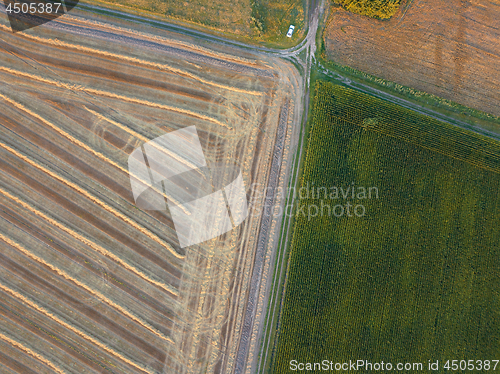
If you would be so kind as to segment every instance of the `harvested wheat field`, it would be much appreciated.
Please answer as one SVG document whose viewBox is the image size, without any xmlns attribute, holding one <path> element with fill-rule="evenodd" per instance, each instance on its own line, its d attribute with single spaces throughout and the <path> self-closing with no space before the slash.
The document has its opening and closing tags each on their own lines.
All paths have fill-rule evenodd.
<svg viewBox="0 0 500 374">
<path fill-rule="evenodd" d="M 500 92 L 498 88 L 500 84 L 500 32 L 498 20 L 500 19 L 500 2 L 496 0 L 407 0 L 392 19 L 385 21 L 372 19 L 347 12 L 339 8 L 332 8 L 324 36 L 327 56 L 338 64 L 346 65 L 378 77 L 445 98 L 466 106 L 499 116 Z"/>
<path fill-rule="evenodd" d="M 252 183 L 267 184 L 279 124 L 288 127 L 292 120 L 279 120 L 281 109 L 286 106 L 289 119 L 297 96 L 290 66 L 250 55 L 231 55 L 199 48 L 177 40 L 83 20 L 67 15 L 45 26 L 13 34 L 4 20 L 0 25 L 0 217 L 0 373 L 228 373 L 233 368 L 261 218 L 253 215 L 233 230 L 217 238 L 181 249 L 169 214 L 165 211 L 150 211 L 136 208 L 126 163 L 131 152 L 148 141 L 168 132 L 195 125 L 208 164 L 232 161 L 240 167 L 248 195 Z"/>
</svg>

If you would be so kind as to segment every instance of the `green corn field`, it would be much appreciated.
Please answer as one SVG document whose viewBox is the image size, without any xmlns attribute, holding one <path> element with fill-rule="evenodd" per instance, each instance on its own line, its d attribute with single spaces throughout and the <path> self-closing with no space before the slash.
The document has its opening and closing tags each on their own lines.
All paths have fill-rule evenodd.
<svg viewBox="0 0 500 374">
<path fill-rule="evenodd" d="M 309 362 L 363 360 L 374 362 L 421 362 L 426 373 L 428 362 L 439 362 L 439 372 L 454 372 L 442 369 L 447 360 L 499 360 L 500 354 L 500 143 L 490 139 L 436 120 L 380 99 L 334 84 L 318 81 L 316 85 L 311 127 L 301 182 L 303 196 L 297 196 L 293 237 L 291 243 L 285 294 L 280 316 L 277 343 L 273 350 L 272 373 L 291 373 L 290 361 Z M 347 203 L 351 206 L 350 216 L 347 211 Z M 365 191 L 378 191 L 370 196 Z M 363 206 L 354 214 L 354 207 Z"/>
</svg>

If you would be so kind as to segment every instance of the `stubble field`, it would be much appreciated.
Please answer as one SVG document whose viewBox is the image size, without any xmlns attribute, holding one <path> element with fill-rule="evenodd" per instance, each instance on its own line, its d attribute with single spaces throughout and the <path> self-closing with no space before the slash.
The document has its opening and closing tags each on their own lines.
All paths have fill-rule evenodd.
<svg viewBox="0 0 500 374">
<path fill-rule="evenodd" d="M 233 369 L 261 217 L 249 217 L 242 225 L 221 237 L 181 250 L 168 212 L 138 210 L 134 203 L 126 164 L 129 154 L 147 141 L 174 130 L 195 124 L 208 165 L 229 160 L 241 166 L 246 189 L 254 183 L 266 185 L 281 109 L 285 104 L 291 119 L 294 106 L 296 84 L 289 66 L 276 67 L 275 61 L 246 56 L 237 57 L 200 48 L 175 40 L 65 15 L 46 26 L 12 34 L 6 21 L 0 24 L 0 268 L 0 372 L 47 373 L 226 373 Z"/>
<path fill-rule="evenodd" d="M 455 0 L 445 1 L 414 0 L 404 2 L 394 17 L 389 20 L 381 21 L 350 13 L 340 8 L 332 8 L 324 35 L 327 56 L 335 62 L 358 70 L 417 90 L 424 91 L 469 107 L 495 115 L 500 115 L 500 92 L 498 88 L 500 84 L 500 50 L 498 20 L 500 16 L 500 3 L 496 0 L 477 1 L 473 0 Z"/>
</svg>

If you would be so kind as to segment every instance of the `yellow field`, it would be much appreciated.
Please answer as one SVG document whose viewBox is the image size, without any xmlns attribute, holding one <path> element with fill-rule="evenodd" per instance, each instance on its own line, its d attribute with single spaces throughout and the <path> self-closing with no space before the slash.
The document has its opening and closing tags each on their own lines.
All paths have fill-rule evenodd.
<svg viewBox="0 0 500 374">
<path fill-rule="evenodd" d="M 351 12 L 370 17 L 374 18 L 383 19 L 387 19 L 392 17 L 396 13 L 399 8 L 400 0 L 364 0 L 360 1 L 352 0 L 334 0 L 334 3 L 341 5 L 347 10 Z"/>
</svg>

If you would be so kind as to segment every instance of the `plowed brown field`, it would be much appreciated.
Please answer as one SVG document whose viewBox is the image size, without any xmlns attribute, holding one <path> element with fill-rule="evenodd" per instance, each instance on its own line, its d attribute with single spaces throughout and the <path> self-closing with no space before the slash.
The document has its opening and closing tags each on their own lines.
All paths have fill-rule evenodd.
<svg viewBox="0 0 500 374">
<path fill-rule="evenodd" d="M 66 16 L 48 26 L 13 34 L 4 20 L 0 24 L 0 372 L 47 373 L 228 373 L 233 367 L 261 217 L 249 217 L 243 224 L 221 237 L 184 249 L 179 247 L 171 218 L 166 212 L 144 211 L 134 205 L 127 168 L 128 155 L 144 142 L 174 130 L 195 124 L 208 164 L 231 160 L 240 166 L 249 195 L 252 183 L 267 184 L 281 109 L 286 105 L 290 119 L 297 92 L 288 66 L 251 55 L 241 57 L 202 49 L 181 41 Z"/>
<path fill-rule="evenodd" d="M 419 90 L 424 91 L 491 114 L 500 115 L 500 108 L 498 104 L 500 100 L 500 29 L 499 25 L 500 13 L 500 2 L 496 0 L 413 0 L 408 8 L 405 3 L 393 18 L 387 21 L 380 21 L 349 13 L 339 8 L 332 8 L 325 34 L 325 42 L 328 57 L 337 63 Z"/>
</svg>

